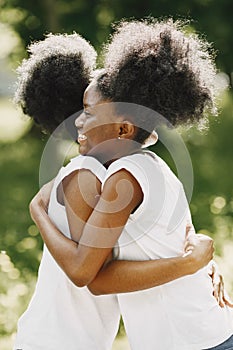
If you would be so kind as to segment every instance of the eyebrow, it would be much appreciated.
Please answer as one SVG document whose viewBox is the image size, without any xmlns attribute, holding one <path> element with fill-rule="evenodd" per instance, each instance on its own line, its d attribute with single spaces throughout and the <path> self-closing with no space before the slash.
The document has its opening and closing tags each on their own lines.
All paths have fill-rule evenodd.
<svg viewBox="0 0 233 350">
<path fill-rule="evenodd" d="M 93 108 L 99 105 L 100 104 L 93 104 L 83 103 L 83 107 L 84 109 L 87 108 Z"/>
<path fill-rule="evenodd" d="M 103 105 L 105 103 L 101 103 L 93 104 L 83 103 L 83 108 L 94 108 L 94 107 Z"/>
</svg>

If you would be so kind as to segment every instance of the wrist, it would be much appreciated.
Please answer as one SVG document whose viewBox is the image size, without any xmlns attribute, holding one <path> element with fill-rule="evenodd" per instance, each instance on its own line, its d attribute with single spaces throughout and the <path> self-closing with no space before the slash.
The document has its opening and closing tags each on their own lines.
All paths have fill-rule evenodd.
<svg viewBox="0 0 233 350">
<path fill-rule="evenodd" d="M 198 264 L 198 261 L 195 256 L 192 252 L 191 250 L 190 252 L 186 253 L 182 258 L 185 265 L 187 274 L 192 274 L 198 271 L 200 267 Z"/>
</svg>

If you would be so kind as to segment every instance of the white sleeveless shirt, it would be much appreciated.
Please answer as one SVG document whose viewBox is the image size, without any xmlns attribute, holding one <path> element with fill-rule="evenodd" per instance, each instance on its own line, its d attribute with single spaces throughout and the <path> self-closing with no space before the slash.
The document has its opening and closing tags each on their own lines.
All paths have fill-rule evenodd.
<svg viewBox="0 0 233 350">
<path fill-rule="evenodd" d="M 18 330 L 16 339 L 14 349 L 31 350 L 110 350 L 113 342 L 118 330 L 120 314 L 117 299 L 115 295 L 94 297 L 89 291 L 87 287 L 81 288 L 76 287 L 68 278 L 58 265 L 50 254 L 45 245 L 39 271 L 37 285 L 31 301 L 27 309 L 18 322 Z M 92 171 L 102 183 L 106 170 L 98 161 L 91 157 L 77 156 L 67 166 L 62 168 L 56 177 L 51 196 L 48 213 L 50 217 L 58 228 L 68 237 L 70 237 L 70 233 L 66 216 L 65 207 L 59 204 L 57 200 L 57 187 L 64 178 L 75 170 L 84 168 Z"/>
<path fill-rule="evenodd" d="M 127 334 L 132 350 L 199 350 L 216 346 L 224 341 L 233 334 L 232 313 L 228 307 L 221 308 L 212 294 L 213 290 L 212 281 L 208 273 L 208 266 L 196 273 L 156 287 L 142 291 L 118 295 L 119 303 Z M 141 205 L 129 218 L 127 223 L 119 240 L 118 259 L 137 260 L 145 260 L 174 257 L 182 254 L 183 251 L 187 221 L 191 223 L 191 218 L 183 187 L 180 182 L 165 163 L 153 153 L 147 151 L 121 158 L 110 165 L 103 183 L 114 173 L 123 168 L 127 170 L 136 178 L 142 189 L 144 197 Z"/>
</svg>

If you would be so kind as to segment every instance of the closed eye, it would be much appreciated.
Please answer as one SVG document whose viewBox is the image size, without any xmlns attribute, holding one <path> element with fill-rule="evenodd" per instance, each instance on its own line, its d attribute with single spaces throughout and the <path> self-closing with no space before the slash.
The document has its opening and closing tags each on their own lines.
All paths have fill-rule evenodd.
<svg viewBox="0 0 233 350">
<path fill-rule="evenodd" d="M 87 116 L 91 116 L 91 113 L 89 111 L 85 110 L 84 109 L 84 114 Z"/>
</svg>

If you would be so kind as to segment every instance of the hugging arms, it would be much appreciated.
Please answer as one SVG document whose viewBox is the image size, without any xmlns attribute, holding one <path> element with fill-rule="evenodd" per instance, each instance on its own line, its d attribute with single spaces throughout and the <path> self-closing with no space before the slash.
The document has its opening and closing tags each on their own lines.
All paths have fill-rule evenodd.
<svg viewBox="0 0 233 350">
<path fill-rule="evenodd" d="M 118 182 L 118 190 L 124 192 L 126 188 L 119 188 L 124 183 L 120 182 L 121 178 L 111 179 L 111 184 L 106 184 L 103 193 L 101 194 L 101 184 L 94 174 L 87 170 L 83 169 L 73 173 L 62 182 L 63 194 L 63 201 L 65 205 L 72 237 L 72 240 L 64 236 L 51 221 L 47 213 L 51 184 L 45 185 L 34 198 L 30 205 L 31 214 L 40 231 L 44 241 L 54 258 L 70 279 L 79 287 L 87 285 L 93 294 L 125 293 L 150 288 L 168 282 L 172 280 L 195 272 L 206 264 L 212 259 L 213 251 L 213 245 L 211 240 L 204 236 L 190 237 L 186 244 L 186 248 L 189 253 L 184 251 L 183 256 L 166 259 L 143 261 L 128 261 L 112 260 L 111 251 L 123 227 L 124 221 L 116 221 L 109 235 L 113 235 L 110 241 L 102 242 L 106 239 L 105 232 L 101 238 L 101 229 L 94 231 L 94 227 L 90 219 L 95 220 L 93 216 L 104 210 L 101 204 L 101 211 L 97 205 L 101 199 L 108 207 L 117 194 L 116 189 Z M 230 302 L 225 298 L 222 285 L 216 283 L 215 292 L 221 305 Z M 94 236 L 95 242 L 83 237 L 83 243 L 77 244 L 83 232 Z M 128 220 L 122 218 L 122 214 L 129 215 L 129 213 L 119 212 L 120 220 Z M 136 203 L 130 203 L 129 211 L 134 209 Z M 116 208 L 119 207 L 119 203 L 115 202 Z M 107 221 L 105 215 L 101 220 Z M 126 181 L 133 181 L 128 177 Z M 213 278 L 218 278 L 215 273 Z M 130 174 L 124 174 L 127 178 Z M 111 186 L 110 191 L 107 186 Z"/>
</svg>

